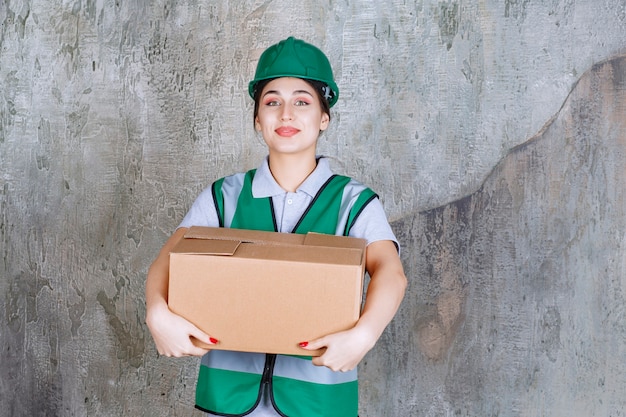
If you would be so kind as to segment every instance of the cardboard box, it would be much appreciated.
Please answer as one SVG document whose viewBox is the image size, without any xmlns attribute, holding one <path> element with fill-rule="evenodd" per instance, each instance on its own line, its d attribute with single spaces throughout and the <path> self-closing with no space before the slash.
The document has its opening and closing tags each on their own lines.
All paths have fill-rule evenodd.
<svg viewBox="0 0 626 417">
<path fill-rule="evenodd" d="M 360 315 L 363 287 L 365 251 L 366 241 L 362 239 L 311 233 L 304 235 L 222 228 L 192 227 L 170 253 L 170 269 L 168 303 L 171 310 L 187 319 L 219 341 L 214 349 L 318 356 L 323 350 L 312 352 L 301 349 L 299 343 L 353 327 Z"/>
</svg>

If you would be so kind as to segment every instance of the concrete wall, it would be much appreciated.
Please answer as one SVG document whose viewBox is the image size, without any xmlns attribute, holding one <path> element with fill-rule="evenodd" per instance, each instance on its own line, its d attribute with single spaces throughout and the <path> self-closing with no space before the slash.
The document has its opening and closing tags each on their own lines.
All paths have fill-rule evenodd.
<svg viewBox="0 0 626 417">
<path fill-rule="evenodd" d="M 501 161 L 477 192 L 447 205 L 408 216 L 393 223 L 402 242 L 411 242 L 410 252 L 404 256 L 408 274 L 413 278 L 407 301 L 385 336 L 392 349 L 379 346 L 366 362 L 364 373 L 372 378 L 364 401 L 376 410 L 367 415 L 464 416 L 620 416 L 626 408 L 626 326 L 624 317 L 626 306 L 626 55 L 596 66 L 583 76 L 554 120 L 534 138 L 514 149 Z M 379 398 L 391 394 L 390 402 L 401 412 L 386 413 Z"/>
<path fill-rule="evenodd" d="M 256 166 L 266 151 L 251 127 L 252 104 L 245 91 L 260 52 L 270 44 L 292 34 L 319 45 L 331 57 L 341 91 L 330 128 L 320 142 L 320 152 L 333 157 L 336 170 L 357 177 L 379 192 L 401 242 L 410 288 L 399 315 L 361 366 L 361 416 L 618 416 L 626 406 L 625 246 L 626 80 L 626 5 L 623 0 L 479 1 L 327 1 L 313 2 L 89 1 L 61 2 L 0 0 L 0 416 L 191 415 L 197 360 L 158 358 L 144 323 L 143 286 L 148 265 L 201 189 L 221 175 Z"/>
</svg>

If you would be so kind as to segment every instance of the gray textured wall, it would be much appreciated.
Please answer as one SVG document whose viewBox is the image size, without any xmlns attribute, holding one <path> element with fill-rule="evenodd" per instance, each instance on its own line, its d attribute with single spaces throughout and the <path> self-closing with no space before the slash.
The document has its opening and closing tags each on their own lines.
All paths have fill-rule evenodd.
<svg viewBox="0 0 626 417">
<path fill-rule="evenodd" d="M 332 59 L 341 92 L 330 129 L 322 138 L 319 152 L 332 156 L 337 170 L 361 179 L 379 192 L 401 242 L 410 289 L 397 318 L 361 366 L 361 416 L 620 416 L 626 407 L 626 304 L 626 216 L 624 203 L 626 163 L 626 60 L 626 4 L 625 0 L 357 1 L 176 2 L 0 0 L 0 416 L 198 415 L 191 409 L 197 360 L 158 358 L 144 323 L 143 286 L 147 267 L 199 191 L 220 175 L 257 166 L 265 151 L 252 129 L 251 102 L 244 91 L 263 48 L 291 34 L 319 45 Z"/>
</svg>

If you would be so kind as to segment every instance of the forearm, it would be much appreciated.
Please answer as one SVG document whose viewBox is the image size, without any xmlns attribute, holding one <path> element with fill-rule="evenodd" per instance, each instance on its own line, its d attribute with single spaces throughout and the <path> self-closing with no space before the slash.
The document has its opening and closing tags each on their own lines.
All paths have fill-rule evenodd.
<svg viewBox="0 0 626 417">
<path fill-rule="evenodd" d="M 158 264 L 156 260 L 150 268 L 147 278 L 145 291 L 146 307 L 146 321 L 149 327 L 160 311 L 168 309 L 167 298 L 168 296 L 169 274 L 163 272 L 163 266 Z"/>
<path fill-rule="evenodd" d="M 168 240 L 163 247 L 155 260 L 150 267 L 148 271 L 145 289 L 145 293 L 147 313 L 149 315 L 151 311 L 165 307 L 167 307 L 169 278 L 169 254 L 171 250 L 183 236 L 187 229 L 181 228 L 176 231 Z"/>
<path fill-rule="evenodd" d="M 368 247 L 366 258 L 366 266 L 371 278 L 361 316 L 358 322 L 352 329 L 323 337 L 301 345 L 304 349 L 313 350 L 326 347 L 325 353 L 321 356 L 313 359 L 313 364 L 327 367 L 334 371 L 346 371 L 354 368 L 374 345 L 396 313 L 404 295 L 407 283 L 395 246 L 391 241 L 372 242 Z"/>
<path fill-rule="evenodd" d="M 169 271 L 169 252 L 184 235 L 186 229 L 181 228 L 176 231 L 165 244 L 157 257 L 150 267 L 147 276 L 145 292 L 146 298 L 146 323 L 152 335 L 159 353 L 168 356 L 202 355 L 207 352 L 206 348 L 195 346 L 192 341 L 193 338 L 198 339 L 206 345 L 210 345 L 217 342 L 185 319 L 170 311 L 167 303 L 168 299 Z"/>
<path fill-rule="evenodd" d="M 379 270 L 375 276 L 372 276 L 368 288 L 364 305 L 361 316 L 356 326 L 358 328 L 365 329 L 372 339 L 372 345 L 376 342 L 395 315 L 403 299 L 407 284 L 407 281 L 402 270 L 395 270 L 387 271 Z"/>
</svg>

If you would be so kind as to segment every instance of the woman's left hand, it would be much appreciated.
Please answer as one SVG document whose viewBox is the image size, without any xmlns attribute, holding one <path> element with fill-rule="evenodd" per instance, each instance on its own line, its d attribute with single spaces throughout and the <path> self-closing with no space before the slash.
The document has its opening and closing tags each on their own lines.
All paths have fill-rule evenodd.
<svg viewBox="0 0 626 417">
<path fill-rule="evenodd" d="M 299 345 L 305 350 L 327 349 L 321 356 L 313 358 L 313 365 L 325 366 L 334 371 L 348 371 L 354 369 L 363 358 L 373 347 L 387 325 L 395 314 L 404 295 L 407 283 L 396 247 L 392 241 L 377 241 L 367 246 L 366 259 L 366 268 L 371 277 L 367 292 L 366 300 L 361 316 L 356 324 L 352 329 L 332 334 Z"/>
<path fill-rule="evenodd" d="M 346 372 L 354 369 L 367 353 L 372 349 L 376 342 L 376 338 L 363 328 L 357 327 L 344 331 L 328 335 L 308 342 L 306 346 L 300 345 L 303 349 L 309 350 L 326 349 L 321 356 L 313 358 L 313 364 L 319 366 L 325 366 L 334 371 Z"/>
</svg>

